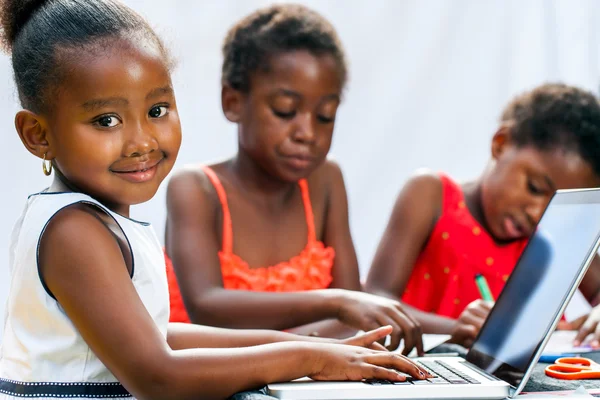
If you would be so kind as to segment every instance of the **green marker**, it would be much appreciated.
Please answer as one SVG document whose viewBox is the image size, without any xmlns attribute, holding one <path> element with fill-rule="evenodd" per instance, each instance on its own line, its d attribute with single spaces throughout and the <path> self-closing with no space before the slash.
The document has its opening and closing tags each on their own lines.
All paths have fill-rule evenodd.
<svg viewBox="0 0 600 400">
<path fill-rule="evenodd" d="M 475 277 L 475 281 L 479 291 L 482 299 L 487 302 L 494 302 L 494 299 L 486 280 L 484 276 L 480 274 L 476 274 Z"/>
</svg>

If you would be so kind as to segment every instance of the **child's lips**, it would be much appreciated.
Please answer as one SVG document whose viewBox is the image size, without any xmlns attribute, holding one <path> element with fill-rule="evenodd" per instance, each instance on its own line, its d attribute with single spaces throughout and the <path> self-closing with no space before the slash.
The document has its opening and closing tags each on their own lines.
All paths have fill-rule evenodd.
<svg viewBox="0 0 600 400">
<path fill-rule="evenodd" d="M 163 157 L 157 158 L 152 159 L 120 166 L 116 168 L 112 168 L 111 171 L 124 179 L 133 183 L 143 183 L 152 180 L 156 175 L 158 164 L 164 159 Z"/>
<path fill-rule="evenodd" d="M 293 155 L 284 155 L 283 157 L 287 164 L 291 165 L 295 169 L 302 170 L 307 168 L 311 166 L 314 161 L 313 157 L 302 154 L 297 154 Z"/>
<path fill-rule="evenodd" d="M 158 167 L 158 163 L 152 167 L 133 171 L 113 172 L 122 178 L 130 182 L 135 183 L 143 183 L 151 180 L 155 177 Z"/>
<path fill-rule="evenodd" d="M 523 233 L 520 228 L 511 217 L 506 217 L 504 220 L 504 229 L 506 234 L 511 238 L 515 239 L 523 236 Z"/>
<path fill-rule="evenodd" d="M 146 170 L 151 169 L 161 162 L 163 159 L 162 155 L 158 157 L 154 157 L 151 159 L 149 158 L 145 160 L 141 161 L 131 162 L 125 163 L 116 167 L 112 167 L 111 171 L 115 173 L 131 173 L 140 172 Z"/>
</svg>

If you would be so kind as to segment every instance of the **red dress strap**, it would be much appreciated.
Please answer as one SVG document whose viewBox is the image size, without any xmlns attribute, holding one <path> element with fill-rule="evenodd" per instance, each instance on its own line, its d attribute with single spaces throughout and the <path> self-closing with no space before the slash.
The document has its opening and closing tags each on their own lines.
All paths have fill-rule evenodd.
<svg viewBox="0 0 600 400">
<path fill-rule="evenodd" d="M 233 237 L 231 217 L 226 194 L 221 182 L 215 172 L 209 166 L 202 166 L 202 169 L 209 179 L 216 190 L 220 203 L 222 207 L 223 219 L 222 246 L 222 252 L 226 254 L 231 254 L 233 250 Z"/>
<path fill-rule="evenodd" d="M 310 198 L 310 194 L 308 186 L 306 179 L 301 179 L 298 183 L 300 188 L 304 207 L 308 233 L 308 242 L 311 243 L 316 241 L 316 235 L 314 219 L 314 215 Z"/>
<path fill-rule="evenodd" d="M 461 209 L 466 207 L 464 200 L 464 194 L 460 185 L 455 181 L 448 176 L 440 172 L 438 175 L 442 184 L 442 214 L 457 208 Z"/>
</svg>

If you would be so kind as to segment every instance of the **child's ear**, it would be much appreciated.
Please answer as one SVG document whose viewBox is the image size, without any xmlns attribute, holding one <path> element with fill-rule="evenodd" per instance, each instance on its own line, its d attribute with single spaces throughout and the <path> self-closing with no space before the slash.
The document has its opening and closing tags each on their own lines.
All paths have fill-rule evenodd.
<svg viewBox="0 0 600 400">
<path fill-rule="evenodd" d="M 230 122 L 236 123 L 240 121 L 242 113 L 243 101 L 243 94 L 238 90 L 234 89 L 228 85 L 223 85 L 221 95 L 222 109 L 225 116 Z"/>
<path fill-rule="evenodd" d="M 50 146 L 47 134 L 48 132 L 46 123 L 43 117 L 33 112 L 26 110 L 21 110 L 16 114 L 15 121 L 15 126 L 21 140 L 24 145 L 30 153 L 40 158 L 45 156 L 46 160 L 50 160 L 54 158 Z"/>
<path fill-rule="evenodd" d="M 492 159 L 497 160 L 506 149 L 511 142 L 511 131 L 512 127 L 511 124 L 503 123 L 498 130 L 494 135 L 492 139 L 491 149 L 491 153 Z"/>
</svg>

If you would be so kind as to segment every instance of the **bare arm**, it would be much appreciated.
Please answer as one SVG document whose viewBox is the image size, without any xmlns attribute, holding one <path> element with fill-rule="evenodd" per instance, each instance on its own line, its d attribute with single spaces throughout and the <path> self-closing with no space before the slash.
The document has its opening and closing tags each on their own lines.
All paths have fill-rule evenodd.
<svg viewBox="0 0 600 400">
<path fill-rule="evenodd" d="M 327 202 L 326 217 L 324 225 L 323 238 L 324 245 L 335 249 L 336 255 L 332 271 L 332 282 L 330 287 L 357 291 L 361 291 L 358 263 L 349 224 L 347 195 L 341 170 L 338 165 L 328 160 L 322 169 L 322 179 L 326 182 Z M 303 335 L 318 334 L 318 336 L 343 338 L 355 334 L 357 330 L 334 319 L 322 321 L 315 323 L 294 328 L 290 331 Z"/>
<path fill-rule="evenodd" d="M 349 223 L 347 194 L 341 170 L 337 164 L 331 161 L 327 161 L 321 171 L 324 177 L 327 187 L 328 198 L 323 238 L 325 245 L 333 247 L 336 252 L 335 260 L 332 270 L 332 282 L 331 287 L 345 289 L 353 291 L 362 291 L 359 276 L 359 271 L 357 258 L 351 235 Z M 410 352 L 415 346 L 418 352 L 422 353 L 421 327 L 419 323 L 407 312 L 402 307 L 399 302 L 380 299 L 368 299 L 379 304 L 380 312 L 374 313 L 367 309 L 362 314 L 362 318 L 353 325 L 366 330 L 373 329 L 383 325 L 391 325 L 393 329 L 389 349 L 395 349 L 399 346 L 401 339 L 405 339 L 404 352 Z M 337 321 L 327 321 L 317 326 L 311 326 L 307 328 L 316 330 L 322 335 L 327 335 L 339 337 L 348 334 L 348 328 Z"/>
<path fill-rule="evenodd" d="M 391 327 L 387 326 L 342 340 L 305 336 L 270 330 L 244 330 L 209 327 L 200 325 L 179 323 L 171 323 L 168 328 L 167 341 L 171 349 L 176 350 L 199 348 L 231 348 L 257 346 L 271 343 L 290 342 L 308 342 L 326 344 L 343 344 L 368 348 L 380 351 L 385 351 L 384 347 L 376 342 L 391 333 Z"/>
<path fill-rule="evenodd" d="M 600 258 L 597 254 L 593 260 L 586 274 L 579 287 L 579 289 L 587 300 L 593 306 L 600 304 Z"/>
<path fill-rule="evenodd" d="M 368 277 L 366 285 L 368 292 L 395 299 L 400 299 L 410 278 L 415 262 L 426 244 L 433 227 L 441 212 L 442 194 L 442 186 L 438 176 L 430 173 L 424 173 L 415 176 L 409 180 L 399 195 L 394 206 L 390 219 L 374 258 Z M 413 307 L 404 304 L 405 308 L 409 310 L 422 324 L 424 333 L 451 333 L 456 324 L 454 320 L 431 313 L 424 312 Z"/>
<path fill-rule="evenodd" d="M 59 212 L 48 225 L 41 242 L 40 253 L 40 272 L 49 289 L 92 350 L 131 394 L 140 399 L 167 399 L 225 398 L 238 391 L 277 381 L 286 381 L 307 375 L 327 379 L 341 379 L 344 371 L 349 371 L 355 379 L 372 375 L 399 380 L 397 373 L 379 366 L 386 365 L 418 376 L 418 370 L 409 361 L 359 347 L 294 341 L 233 349 L 202 349 L 172 350 L 157 328 L 137 294 L 128 273 L 121 249 L 113 236 L 98 218 L 83 210 L 69 207 Z M 206 340 L 220 340 L 207 331 Z M 175 333 L 170 339 L 175 344 L 179 335 Z"/>
<path fill-rule="evenodd" d="M 70 208 L 62 211 L 52 219 L 43 236 L 40 252 L 40 266 L 42 275 L 48 287 L 93 351 L 133 395 L 142 398 L 197 398 L 201 392 L 213 397 L 223 397 L 238 390 L 263 384 L 265 380 L 293 379 L 301 371 L 310 373 L 309 352 L 284 344 L 268 345 L 263 349 L 255 348 L 228 350 L 187 350 L 174 352 L 169 347 L 141 302 L 128 274 L 120 247 L 108 230 L 96 217 L 79 209 Z M 209 381 L 229 382 L 221 388 L 215 388 Z M 238 378 L 232 383 L 230 370 L 236 368 Z"/>
<path fill-rule="evenodd" d="M 172 350 L 178 350 L 196 348 L 226 348 L 247 347 L 279 342 L 294 341 L 312 341 L 324 343 L 328 341 L 318 338 L 307 337 L 271 330 L 255 330 L 233 329 L 219 328 L 207 326 L 181 323 L 170 323 L 168 328 L 167 341 Z"/>
<path fill-rule="evenodd" d="M 594 308 L 588 316 L 583 319 L 579 320 L 575 323 L 578 328 L 578 333 L 575 339 L 575 346 L 586 340 L 591 335 L 590 342 L 593 348 L 600 348 L 600 260 L 598 255 L 596 255 L 582 282 L 579 287 L 581 292 Z"/>
<path fill-rule="evenodd" d="M 338 165 L 328 160 L 323 170 L 328 184 L 328 196 L 325 225 L 323 235 L 324 244 L 335 249 L 336 255 L 332 271 L 332 282 L 330 287 L 357 291 L 361 291 L 358 262 L 350 230 L 348 210 L 348 205 L 347 194 L 342 173 Z"/>
</svg>

